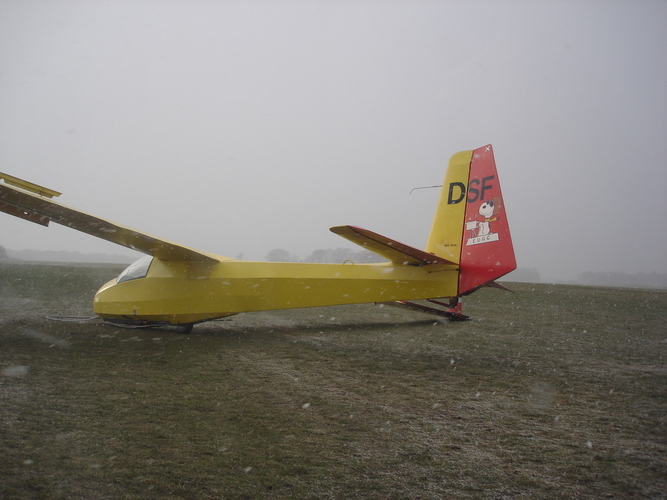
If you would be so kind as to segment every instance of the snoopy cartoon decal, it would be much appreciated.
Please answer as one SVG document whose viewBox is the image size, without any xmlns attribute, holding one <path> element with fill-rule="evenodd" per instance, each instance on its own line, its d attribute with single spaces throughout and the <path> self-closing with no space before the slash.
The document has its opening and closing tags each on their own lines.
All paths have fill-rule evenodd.
<svg viewBox="0 0 667 500">
<path fill-rule="evenodd" d="M 497 232 L 492 232 L 491 223 L 496 222 L 502 207 L 502 198 L 496 195 L 493 199 L 482 202 L 477 213 L 484 219 L 482 221 L 474 220 L 466 223 L 466 229 L 471 230 L 471 234 L 467 241 L 467 245 L 472 245 L 494 241 L 498 241 L 499 237 Z"/>
</svg>

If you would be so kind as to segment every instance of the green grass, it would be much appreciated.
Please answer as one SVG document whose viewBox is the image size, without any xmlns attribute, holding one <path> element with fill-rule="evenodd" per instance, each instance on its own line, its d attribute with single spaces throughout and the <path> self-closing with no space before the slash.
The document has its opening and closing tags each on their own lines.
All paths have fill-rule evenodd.
<svg viewBox="0 0 667 500">
<path fill-rule="evenodd" d="M 409 311 L 366 305 L 249 314 L 196 326 L 190 336 L 166 330 L 126 330 L 102 324 L 48 321 L 46 315 L 92 315 L 91 298 L 98 286 L 121 271 L 118 267 L 0 265 L 0 498 L 495 498 L 664 498 L 667 487 L 667 367 L 667 291 L 512 284 L 516 295 L 488 289 L 466 298 L 464 307 L 474 320 L 462 323 L 443 322 Z"/>
</svg>

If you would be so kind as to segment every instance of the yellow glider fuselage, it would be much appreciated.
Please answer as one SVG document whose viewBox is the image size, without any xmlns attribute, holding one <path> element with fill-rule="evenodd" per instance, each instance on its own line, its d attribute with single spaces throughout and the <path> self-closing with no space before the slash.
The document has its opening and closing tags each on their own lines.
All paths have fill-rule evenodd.
<svg viewBox="0 0 667 500">
<path fill-rule="evenodd" d="M 217 262 L 185 262 L 154 259 L 145 277 L 119 283 L 117 279 L 111 280 L 100 289 L 94 299 L 94 312 L 107 320 L 162 322 L 175 324 L 194 323 L 244 312 L 359 303 L 387 302 L 399 300 L 414 300 L 438 297 L 451 297 L 457 294 L 458 266 L 442 264 L 423 266 L 396 265 L 390 262 L 378 264 L 322 264 L 255 262 L 228 259 Z"/>
<path fill-rule="evenodd" d="M 54 222 L 138 251 L 148 255 L 127 268 L 119 277 L 106 283 L 94 296 L 94 312 L 106 320 L 144 324 L 167 323 L 189 327 L 195 323 L 244 312 L 374 302 L 393 304 L 456 319 L 461 319 L 460 308 L 453 307 L 458 298 L 490 283 L 517 267 L 491 145 L 458 153 L 450 159 L 426 248 L 421 250 L 365 229 L 348 225 L 329 228 L 332 232 L 390 261 L 378 264 L 329 264 L 250 262 L 221 257 L 168 241 L 61 204 L 52 199 L 61 193 L 0 172 L 0 211 L 46 226 Z M 421 298 L 451 309 L 444 311 L 409 302 Z M 441 302 L 443 298 L 452 299 L 448 304 Z"/>
</svg>

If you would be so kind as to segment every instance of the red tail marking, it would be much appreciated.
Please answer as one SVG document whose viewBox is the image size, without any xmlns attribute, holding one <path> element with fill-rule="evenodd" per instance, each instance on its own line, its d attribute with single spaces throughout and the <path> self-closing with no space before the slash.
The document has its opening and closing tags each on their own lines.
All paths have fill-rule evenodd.
<svg viewBox="0 0 667 500">
<path fill-rule="evenodd" d="M 489 145 L 475 150 L 472 156 L 468 186 L 466 212 L 465 210 L 459 281 L 459 294 L 465 294 L 508 273 L 517 267 L 499 181 L 496 169 L 492 147 Z"/>
</svg>

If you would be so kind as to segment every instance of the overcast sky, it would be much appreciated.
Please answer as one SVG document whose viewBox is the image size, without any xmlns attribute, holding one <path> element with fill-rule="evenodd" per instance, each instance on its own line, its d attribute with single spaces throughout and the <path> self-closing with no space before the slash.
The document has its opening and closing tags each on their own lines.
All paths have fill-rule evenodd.
<svg viewBox="0 0 667 500">
<path fill-rule="evenodd" d="M 417 247 L 424 248 L 438 196 L 438 189 L 411 191 L 412 187 L 441 184 L 451 154 L 493 143 L 519 267 L 536 267 L 545 279 L 570 279 L 585 271 L 667 272 L 667 1 L 252 1 L 20 1 L 0 0 L 0 170 L 63 192 L 61 203 L 161 237 L 219 255 L 261 260 L 273 248 L 283 248 L 304 258 L 315 249 L 354 246 L 327 230 L 331 226 L 353 223 Z M 130 251 L 54 224 L 46 228 L 0 213 L 0 245 L 15 250 L 27 248 L 121 253 Z"/>
</svg>

